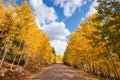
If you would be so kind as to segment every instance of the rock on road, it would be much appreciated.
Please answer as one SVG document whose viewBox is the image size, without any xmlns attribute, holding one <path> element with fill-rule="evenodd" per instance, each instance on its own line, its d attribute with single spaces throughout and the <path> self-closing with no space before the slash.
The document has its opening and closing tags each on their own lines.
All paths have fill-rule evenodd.
<svg viewBox="0 0 120 80">
<path fill-rule="evenodd" d="M 78 75 L 74 73 L 75 72 L 66 66 L 62 64 L 55 64 L 53 65 L 48 69 L 47 70 L 42 72 L 42 73 L 31 79 L 32 80 L 84 80 L 82 79 L 78 76 Z"/>
</svg>

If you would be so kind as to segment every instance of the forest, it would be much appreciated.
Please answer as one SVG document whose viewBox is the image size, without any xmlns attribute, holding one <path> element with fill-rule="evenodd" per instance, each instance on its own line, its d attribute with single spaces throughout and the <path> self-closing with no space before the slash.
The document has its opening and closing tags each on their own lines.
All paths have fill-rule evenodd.
<svg viewBox="0 0 120 80">
<path fill-rule="evenodd" d="M 68 45 L 64 55 L 64 63 L 72 67 L 80 69 L 83 71 L 85 71 L 96 75 L 99 77 L 104 77 L 105 79 L 106 80 L 120 80 L 120 4 L 119 0 L 98 0 L 99 5 L 96 8 L 97 12 L 89 16 L 88 19 L 84 20 L 80 23 L 80 27 L 74 32 L 70 35 L 70 40 L 68 41 Z"/>
<path fill-rule="evenodd" d="M 48 36 L 43 30 L 39 28 L 37 22 L 36 24 L 36 19 L 31 7 L 27 1 L 25 1 L 20 5 L 18 5 L 12 0 L 11 4 L 4 4 L 4 0 L 0 0 L 0 80 L 11 80 L 9 79 L 16 80 L 28 80 L 29 76 L 38 73 L 45 67 L 52 65 L 56 62 L 56 60 L 61 63 L 63 61 L 64 64 L 73 68 L 92 74 L 96 76 L 101 80 L 120 80 L 120 1 L 118 0 L 97 0 L 98 4 L 99 5 L 95 7 L 97 11 L 97 12 L 91 15 L 86 19 L 82 20 L 82 21 L 79 26 L 79 28 L 77 28 L 75 32 L 71 33 L 69 41 L 67 42 L 68 44 L 64 54 L 64 56 L 58 55 L 55 54 L 55 49 L 51 46 L 49 37 Z"/>
<path fill-rule="evenodd" d="M 51 64 L 54 62 L 55 52 L 54 54 L 53 49 L 51 46 L 49 42 L 49 38 L 43 31 L 39 29 L 37 24 L 36 21 L 35 17 L 32 12 L 32 10 L 30 6 L 27 2 L 23 2 L 20 6 L 17 6 L 13 1 L 11 5 L 6 5 L 2 2 L 0 2 L 0 68 L 1 70 L 6 69 L 7 69 L 6 73 L 10 73 L 9 69 L 11 71 L 15 69 L 15 65 L 19 67 L 20 66 L 23 68 L 27 69 L 28 71 L 35 72 L 41 68 L 42 66 L 46 66 Z M 5 71 L 4 70 L 1 74 L 0 72 L 0 79 L 2 79 L 2 73 L 3 75 Z M 5 62 L 9 63 L 11 65 L 7 66 Z M 4 79 L 6 80 L 6 78 Z"/>
</svg>

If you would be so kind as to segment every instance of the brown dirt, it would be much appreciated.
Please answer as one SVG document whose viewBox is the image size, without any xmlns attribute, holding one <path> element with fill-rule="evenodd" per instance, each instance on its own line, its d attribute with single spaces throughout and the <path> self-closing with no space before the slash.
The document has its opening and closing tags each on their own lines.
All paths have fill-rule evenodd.
<svg viewBox="0 0 120 80">
<path fill-rule="evenodd" d="M 14 65 L 12 70 L 10 70 L 10 66 L 12 65 L 6 62 L 5 61 L 3 66 L 0 70 L 0 80 L 28 80 L 30 73 L 30 72 L 23 70 L 25 69 L 19 66 L 15 65 Z"/>
<path fill-rule="evenodd" d="M 30 79 L 31 80 L 100 80 L 98 79 L 94 76 L 90 74 L 77 70 L 70 68 L 62 64 L 55 64 L 50 67 L 45 71 L 44 71 L 38 75 Z"/>
</svg>

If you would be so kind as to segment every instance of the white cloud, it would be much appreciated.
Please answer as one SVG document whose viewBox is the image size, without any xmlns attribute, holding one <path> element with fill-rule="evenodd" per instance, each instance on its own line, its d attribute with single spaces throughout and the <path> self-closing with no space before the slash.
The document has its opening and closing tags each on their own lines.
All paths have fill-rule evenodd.
<svg viewBox="0 0 120 80">
<path fill-rule="evenodd" d="M 52 42 L 51 40 L 51 45 L 54 46 L 55 49 L 57 54 L 63 54 L 65 50 L 67 45 L 67 41 L 57 40 L 53 40 Z"/>
<path fill-rule="evenodd" d="M 69 36 L 70 33 L 67 28 L 66 28 L 64 23 L 62 22 L 53 22 L 49 24 L 44 26 L 42 29 L 44 30 L 42 31 L 45 31 L 50 38 L 50 40 L 66 40 L 66 36 Z"/>
<path fill-rule="evenodd" d="M 72 15 L 75 11 L 75 10 L 79 8 L 84 4 L 86 3 L 86 0 L 54 0 L 54 4 L 56 5 L 60 5 L 60 7 L 64 9 L 64 15 L 68 17 L 71 16 L 72 16 Z"/>
<path fill-rule="evenodd" d="M 55 51 L 58 53 L 59 53 L 63 54 L 66 48 L 67 43 L 66 40 L 67 40 L 66 37 L 67 36 L 70 34 L 69 30 L 67 29 L 65 24 L 62 22 L 57 22 L 57 18 L 59 17 L 57 17 L 55 9 L 53 7 L 49 7 L 44 4 L 43 1 L 44 0 L 30 0 L 30 5 L 32 6 L 33 12 L 34 13 L 36 17 L 36 21 L 39 27 L 39 28 L 43 29 L 43 31 L 47 33 L 50 38 L 51 41 L 50 42 L 53 47 L 55 47 Z"/>
<path fill-rule="evenodd" d="M 90 3 L 91 1 L 92 3 L 90 7 L 89 8 L 88 12 L 86 13 L 85 17 L 82 17 L 81 21 L 85 20 L 91 15 L 94 13 L 95 13 L 98 11 L 94 8 L 99 5 L 98 4 L 97 0 L 94 0 L 93 3 L 92 0 L 89 0 Z"/>
<path fill-rule="evenodd" d="M 34 15 L 35 14 L 39 24 L 42 25 L 47 24 L 45 23 L 49 23 L 56 20 L 57 18 L 56 12 L 55 11 L 53 7 L 48 7 L 44 4 L 42 0 L 30 0 L 30 3 L 34 11 Z"/>
<path fill-rule="evenodd" d="M 85 4 L 87 3 L 87 0 L 86 0 L 82 3 Z"/>
<path fill-rule="evenodd" d="M 86 18 L 87 17 L 92 14 L 98 11 L 94 8 L 97 6 L 98 6 L 97 0 L 94 0 L 90 7 L 89 6 L 89 10 L 86 14 Z"/>
</svg>

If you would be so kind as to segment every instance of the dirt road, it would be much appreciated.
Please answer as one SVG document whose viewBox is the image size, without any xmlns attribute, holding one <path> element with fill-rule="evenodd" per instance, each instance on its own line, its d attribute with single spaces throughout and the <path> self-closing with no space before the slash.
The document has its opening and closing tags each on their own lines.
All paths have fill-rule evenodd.
<svg viewBox="0 0 120 80">
<path fill-rule="evenodd" d="M 75 71 L 66 66 L 62 64 L 55 64 L 53 65 L 45 71 L 44 71 L 35 77 L 30 80 L 85 80 L 87 79 L 80 78 L 75 72 Z M 94 79 L 89 79 L 92 80 Z M 89 80 L 88 78 L 87 80 Z"/>
</svg>

